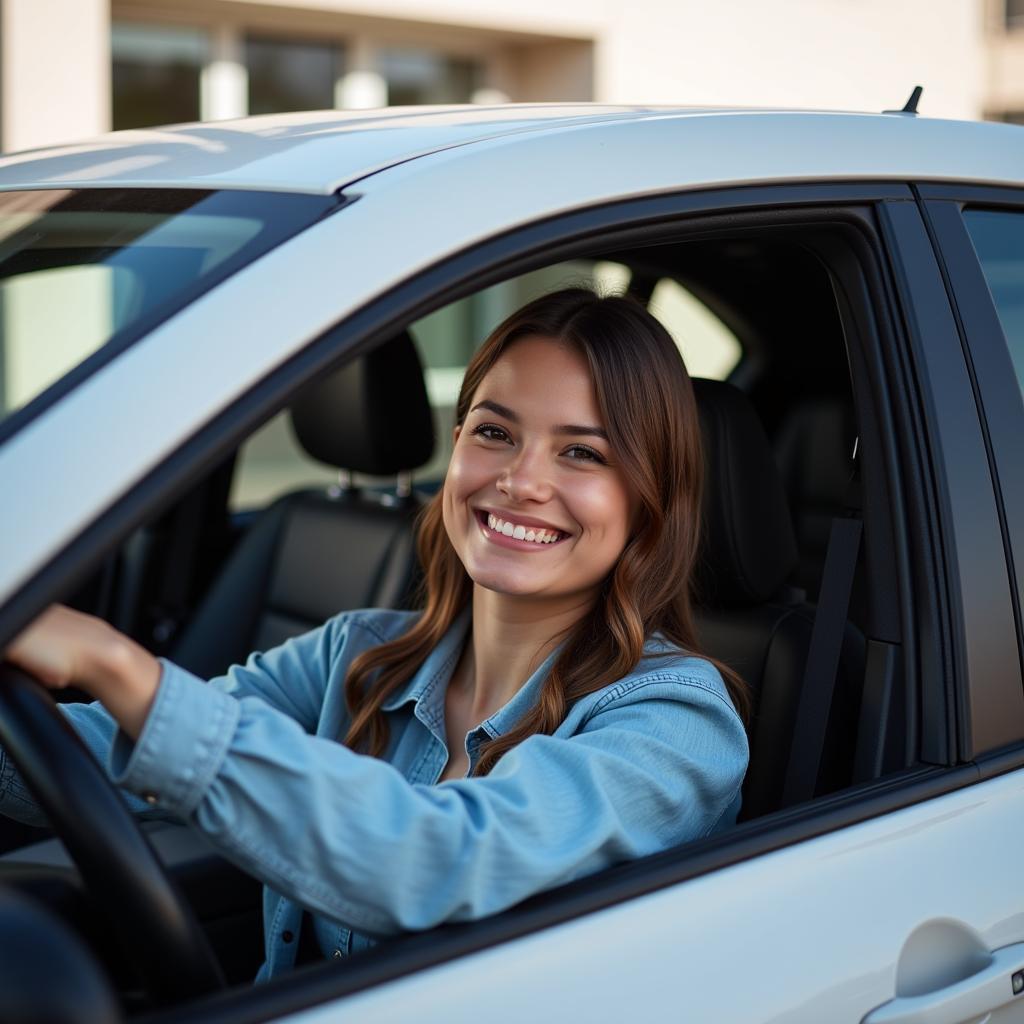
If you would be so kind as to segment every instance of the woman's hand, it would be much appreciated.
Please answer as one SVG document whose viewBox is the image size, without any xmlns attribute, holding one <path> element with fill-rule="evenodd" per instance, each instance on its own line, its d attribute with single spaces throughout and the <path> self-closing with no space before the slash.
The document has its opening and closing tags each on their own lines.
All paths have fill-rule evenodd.
<svg viewBox="0 0 1024 1024">
<path fill-rule="evenodd" d="M 134 738 L 140 734 L 159 684 L 161 671 L 159 662 L 142 647 L 98 618 L 54 604 L 44 612 L 12 642 L 2 654 L 5 658 L 28 672 L 52 690 L 76 685 L 102 702 L 124 731 Z"/>
</svg>

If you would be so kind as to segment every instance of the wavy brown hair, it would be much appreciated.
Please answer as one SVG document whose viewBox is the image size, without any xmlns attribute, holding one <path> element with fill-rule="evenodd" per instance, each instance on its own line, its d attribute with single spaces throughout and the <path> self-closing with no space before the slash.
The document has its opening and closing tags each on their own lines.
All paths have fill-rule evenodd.
<svg viewBox="0 0 1024 1024">
<path fill-rule="evenodd" d="M 698 654 L 691 602 L 691 580 L 699 545 L 703 467 L 700 429 L 691 381 L 674 342 L 660 322 L 638 303 L 625 297 L 601 297 L 584 288 L 570 288 L 540 297 L 507 318 L 486 340 L 468 365 L 456 407 L 456 424 L 462 425 L 481 381 L 510 345 L 527 336 L 549 337 L 575 347 L 588 361 L 599 407 L 616 459 L 638 500 L 639 512 L 631 535 L 617 563 L 604 580 L 595 604 L 564 635 L 562 647 L 534 705 L 509 732 L 483 746 L 474 774 L 486 775 L 504 753 L 534 733 L 552 734 L 577 700 L 626 676 L 638 665 L 648 639 L 657 633 L 676 650 Z M 426 506 L 419 523 L 418 552 L 424 570 L 423 611 L 409 631 L 397 639 L 363 653 L 352 662 L 345 684 L 351 723 L 344 743 L 375 756 L 384 754 L 390 734 L 380 705 L 415 673 L 470 600 L 473 585 L 448 538 L 442 519 L 442 490 Z M 722 674 L 734 704 L 745 721 L 750 712 L 746 685 L 731 668 L 709 657 Z"/>
</svg>

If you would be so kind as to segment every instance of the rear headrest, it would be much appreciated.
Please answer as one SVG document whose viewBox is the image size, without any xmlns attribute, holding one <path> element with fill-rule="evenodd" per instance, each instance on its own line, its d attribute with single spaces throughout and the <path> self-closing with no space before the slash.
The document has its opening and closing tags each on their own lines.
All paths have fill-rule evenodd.
<svg viewBox="0 0 1024 1024">
<path fill-rule="evenodd" d="M 693 379 L 703 437 L 705 468 L 703 511 L 704 538 L 696 574 L 696 597 L 698 605 L 716 607 L 757 604 L 768 600 L 779 591 L 796 566 L 798 554 L 789 508 L 772 450 L 757 415 L 744 394 L 728 383 L 701 379 Z"/>
<path fill-rule="evenodd" d="M 433 422 L 420 362 L 409 334 L 405 332 L 304 389 L 290 407 L 291 421 L 299 443 L 314 458 L 334 467 L 377 476 L 389 476 L 419 467 L 430 459 L 434 446 Z"/>
</svg>

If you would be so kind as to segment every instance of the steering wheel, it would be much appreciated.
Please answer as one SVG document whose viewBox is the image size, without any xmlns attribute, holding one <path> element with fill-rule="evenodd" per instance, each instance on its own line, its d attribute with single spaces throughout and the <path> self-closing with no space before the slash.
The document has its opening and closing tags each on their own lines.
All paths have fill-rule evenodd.
<svg viewBox="0 0 1024 1024">
<path fill-rule="evenodd" d="M 9 663 L 0 663 L 0 743 L 71 855 L 89 892 L 105 907 L 124 950 L 154 1002 L 166 1004 L 220 990 L 225 983 L 217 961 L 193 911 L 163 865 L 119 793 L 40 682 Z"/>
</svg>

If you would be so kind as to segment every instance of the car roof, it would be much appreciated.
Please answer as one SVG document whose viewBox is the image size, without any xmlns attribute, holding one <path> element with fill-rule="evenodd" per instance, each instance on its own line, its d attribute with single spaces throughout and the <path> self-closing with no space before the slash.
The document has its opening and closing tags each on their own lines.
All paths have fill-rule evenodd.
<svg viewBox="0 0 1024 1024">
<path fill-rule="evenodd" d="M 259 116 L 239 120 L 175 125 L 157 129 L 114 132 L 83 142 L 23 152 L 0 158 L 0 189 L 103 187 L 194 187 L 281 191 L 327 195 L 382 170 L 440 152 L 537 139 L 538 133 L 554 134 L 614 128 L 616 123 L 663 122 L 664 130 L 679 133 L 681 171 L 685 170 L 687 141 L 700 145 L 730 139 L 740 146 L 751 129 L 760 142 L 743 156 L 743 172 L 734 172 L 730 181 L 766 180 L 759 168 L 759 149 L 767 137 L 779 148 L 814 155 L 818 176 L 842 178 L 965 180 L 1001 184 L 1020 184 L 1024 162 L 1024 133 L 1015 125 L 930 119 L 905 114 L 569 104 L 512 104 L 501 106 L 406 107 L 364 111 L 321 111 Z M 820 150 L 840 137 L 845 151 L 858 153 L 856 167 L 838 162 L 830 175 L 822 165 Z"/>
</svg>

